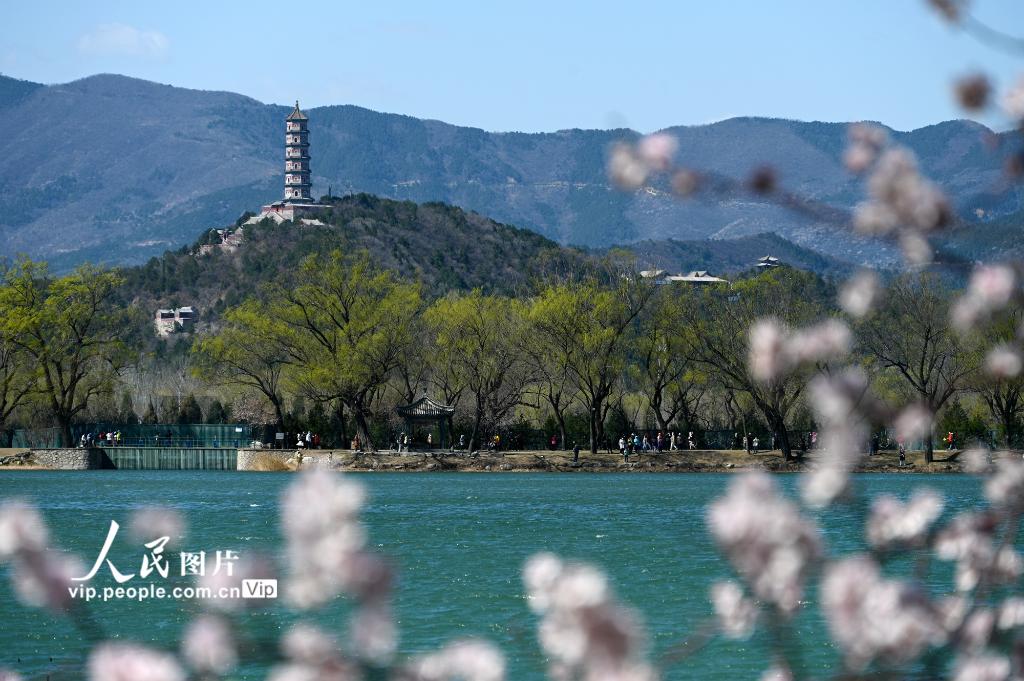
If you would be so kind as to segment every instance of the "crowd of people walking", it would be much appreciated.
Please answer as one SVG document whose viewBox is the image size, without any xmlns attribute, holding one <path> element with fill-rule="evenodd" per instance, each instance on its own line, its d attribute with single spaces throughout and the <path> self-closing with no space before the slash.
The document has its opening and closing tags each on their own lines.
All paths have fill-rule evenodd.
<svg viewBox="0 0 1024 681">
<path fill-rule="evenodd" d="M 105 431 L 97 433 L 83 433 L 79 440 L 79 447 L 85 448 L 89 448 L 97 446 L 120 446 L 123 440 L 121 430 Z"/>
<path fill-rule="evenodd" d="M 667 436 L 659 430 L 657 433 L 650 436 L 646 434 L 642 435 L 636 433 L 624 434 L 618 439 L 618 450 L 623 459 L 628 462 L 630 456 L 637 455 L 647 452 L 661 453 L 665 451 L 677 451 L 683 448 L 683 444 L 689 450 L 696 450 L 696 439 L 693 431 L 689 431 L 685 439 L 682 434 L 674 431 L 669 432 Z"/>
</svg>

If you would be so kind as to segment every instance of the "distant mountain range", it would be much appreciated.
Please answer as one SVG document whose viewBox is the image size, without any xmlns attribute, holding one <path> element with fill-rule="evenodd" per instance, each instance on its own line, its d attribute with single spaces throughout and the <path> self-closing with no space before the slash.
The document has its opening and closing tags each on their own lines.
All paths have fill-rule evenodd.
<svg viewBox="0 0 1024 681">
<path fill-rule="evenodd" d="M 232 223 L 240 213 L 281 197 L 284 118 L 289 109 L 231 93 L 183 89 L 115 75 L 99 75 L 66 84 L 48 86 L 0 77 L 0 253 L 24 252 L 64 268 L 81 261 L 135 263 L 192 241 L 206 228 Z M 538 233 L 560 243 L 595 248 L 632 243 L 655 258 L 675 251 L 681 262 L 697 262 L 666 241 L 722 240 L 772 233 L 806 249 L 850 263 L 885 265 L 893 259 L 891 247 L 851 237 L 844 228 L 775 205 L 764 197 L 743 191 L 679 201 L 659 185 L 630 195 L 611 188 L 605 173 L 606 152 L 616 141 L 637 139 L 631 130 L 568 130 L 545 134 L 495 133 L 345 105 L 309 109 L 315 195 L 367 192 L 389 198 L 447 202 Z M 772 164 L 783 189 L 847 212 L 864 195 L 861 183 L 841 167 L 847 124 L 737 117 L 711 125 L 668 128 L 680 140 L 679 162 L 742 181 L 757 166 Z M 1021 248 L 1021 189 L 1001 175 L 1006 158 L 1016 147 L 1008 138 L 969 121 L 949 121 L 910 132 L 891 131 L 893 138 L 917 152 L 923 171 L 949 193 L 971 236 L 956 243 L 969 254 L 975 242 L 990 248 Z"/>
</svg>

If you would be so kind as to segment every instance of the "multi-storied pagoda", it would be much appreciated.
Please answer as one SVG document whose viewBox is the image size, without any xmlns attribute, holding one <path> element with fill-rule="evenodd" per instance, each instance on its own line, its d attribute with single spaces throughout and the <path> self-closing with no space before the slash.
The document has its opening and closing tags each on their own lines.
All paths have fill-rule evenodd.
<svg viewBox="0 0 1024 681">
<path fill-rule="evenodd" d="M 312 203 L 311 191 L 308 118 L 300 109 L 297 100 L 294 109 L 286 119 L 285 162 L 285 181 L 284 198 L 286 202 L 299 203 Z"/>
<path fill-rule="evenodd" d="M 250 219 L 250 224 L 269 217 L 278 222 L 297 219 L 305 212 L 324 208 L 315 202 L 312 196 L 310 165 L 308 116 L 300 110 L 298 100 L 295 107 L 287 117 L 285 123 L 285 153 L 284 198 L 271 204 L 263 206 L 260 214 Z"/>
</svg>

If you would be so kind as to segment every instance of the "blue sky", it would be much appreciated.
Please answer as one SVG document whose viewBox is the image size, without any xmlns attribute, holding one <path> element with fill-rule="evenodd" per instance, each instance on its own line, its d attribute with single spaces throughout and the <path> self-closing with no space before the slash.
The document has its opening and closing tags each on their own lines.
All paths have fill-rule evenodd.
<svg viewBox="0 0 1024 681">
<path fill-rule="evenodd" d="M 567 128 L 631 127 L 645 132 L 676 124 L 701 124 L 742 114 L 815 120 L 877 120 L 904 130 L 963 115 L 952 100 L 949 83 L 958 75 L 983 68 L 1003 90 L 1024 74 L 1024 56 L 1009 56 L 978 43 L 944 23 L 920 0 L 715 0 L 704 2 L 387 2 L 317 2 L 312 0 L 236 2 L 69 2 L 0 0 L 5 29 L 0 36 L 0 73 L 47 83 L 65 82 L 96 73 L 113 72 L 186 87 L 235 91 L 265 102 L 287 103 L 297 98 L 306 106 L 346 103 L 493 130 L 549 131 Z M 977 17 L 1003 30 L 1024 33 L 1024 3 L 1019 0 L 973 0 Z M 1003 128 L 998 117 L 983 122 Z"/>
</svg>

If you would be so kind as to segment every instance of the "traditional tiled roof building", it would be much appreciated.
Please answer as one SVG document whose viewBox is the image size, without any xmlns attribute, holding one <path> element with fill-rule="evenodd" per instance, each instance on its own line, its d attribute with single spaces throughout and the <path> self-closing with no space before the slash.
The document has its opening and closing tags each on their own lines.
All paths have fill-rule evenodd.
<svg viewBox="0 0 1024 681">
<path fill-rule="evenodd" d="M 190 306 L 186 306 L 175 309 L 157 309 L 154 320 L 157 335 L 162 336 L 166 336 L 178 332 L 186 332 L 192 330 L 195 320 L 195 310 Z"/>
</svg>

